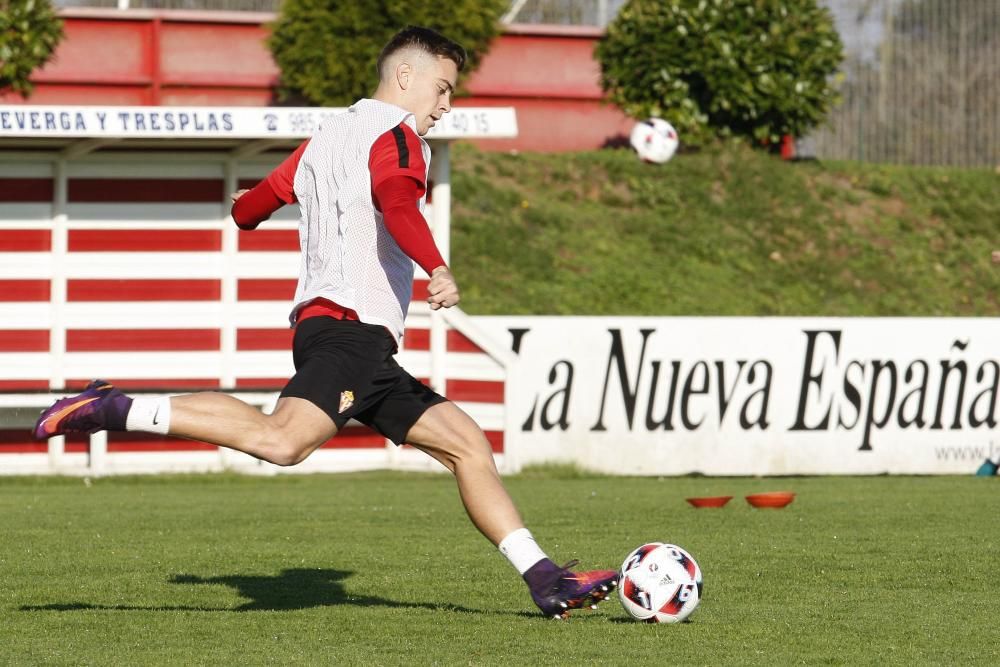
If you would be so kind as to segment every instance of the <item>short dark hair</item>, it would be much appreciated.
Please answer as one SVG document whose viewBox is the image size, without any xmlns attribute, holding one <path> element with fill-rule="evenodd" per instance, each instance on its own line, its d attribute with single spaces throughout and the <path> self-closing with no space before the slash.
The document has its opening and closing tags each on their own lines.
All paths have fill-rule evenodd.
<svg viewBox="0 0 1000 667">
<path fill-rule="evenodd" d="M 446 58 L 454 62 L 459 72 L 463 70 L 467 57 L 465 49 L 459 44 L 432 29 L 413 25 L 406 27 L 395 34 L 383 48 L 377 60 L 377 69 L 381 79 L 383 75 L 383 68 L 388 58 L 398 51 L 409 48 L 417 48 L 431 55 Z"/>
</svg>

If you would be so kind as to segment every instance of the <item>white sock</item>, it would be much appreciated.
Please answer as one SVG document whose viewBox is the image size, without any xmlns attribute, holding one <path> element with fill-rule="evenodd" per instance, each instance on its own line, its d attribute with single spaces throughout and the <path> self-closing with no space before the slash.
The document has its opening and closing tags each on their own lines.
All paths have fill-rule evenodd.
<svg viewBox="0 0 1000 667">
<path fill-rule="evenodd" d="M 169 396 L 155 398 L 147 397 L 134 398 L 126 419 L 126 430 L 164 434 L 168 434 L 171 413 Z"/>
<path fill-rule="evenodd" d="M 539 547 L 529 530 L 525 528 L 520 528 L 507 535 L 497 546 L 500 551 L 522 575 L 535 564 L 541 560 L 547 558 L 546 554 Z"/>
</svg>

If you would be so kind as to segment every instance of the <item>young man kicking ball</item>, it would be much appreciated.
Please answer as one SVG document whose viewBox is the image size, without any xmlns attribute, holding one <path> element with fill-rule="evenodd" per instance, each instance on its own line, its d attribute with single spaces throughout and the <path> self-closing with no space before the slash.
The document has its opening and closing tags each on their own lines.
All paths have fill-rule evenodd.
<svg viewBox="0 0 1000 667">
<path fill-rule="evenodd" d="M 430 275 L 428 303 L 433 310 L 456 306 L 461 298 L 454 276 L 441 257 L 422 214 L 431 151 L 422 137 L 451 109 L 451 96 L 466 57 L 462 47 L 432 30 L 410 26 L 391 38 L 378 59 L 379 85 L 372 99 L 363 99 L 329 121 L 266 180 L 237 199 L 233 214 L 239 226 L 250 230 L 279 206 L 296 200 L 301 208 L 301 270 L 290 320 L 295 328 L 293 354 L 295 370 L 270 416 L 226 394 L 207 392 L 161 398 L 130 398 L 105 381 L 94 381 L 81 394 L 58 401 L 42 414 L 33 432 L 39 440 L 68 432 L 145 431 L 200 440 L 237 450 L 282 466 L 297 465 L 353 419 L 372 427 L 397 444 L 408 443 L 436 459 L 455 475 L 463 503 L 472 522 L 510 561 L 527 583 L 535 604 L 548 616 L 564 618 L 569 610 L 598 603 L 618 583 L 615 570 L 576 572 L 558 566 L 538 547 L 501 482 L 485 433 L 462 410 L 409 375 L 394 360 L 410 301 L 415 261 Z"/>
</svg>

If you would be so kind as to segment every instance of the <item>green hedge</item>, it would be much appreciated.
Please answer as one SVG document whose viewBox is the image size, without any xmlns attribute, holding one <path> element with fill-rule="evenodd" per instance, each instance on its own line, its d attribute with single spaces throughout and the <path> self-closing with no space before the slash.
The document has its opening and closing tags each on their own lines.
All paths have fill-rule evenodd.
<svg viewBox="0 0 1000 667">
<path fill-rule="evenodd" d="M 33 86 L 28 79 L 33 71 L 48 61 L 63 35 L 63 28 L 49 0 L 0 0 L 0 91 L 9 89 L 26 96 L 32 92 Z"/>
<path fill-rule="evenodd" d="M 466 75 L 477 67 L 490 42 L 500 31 L 499 17 L 509 4 L 504 0 L 452 0 L 448 2 L 424 0 L 285 0 L 269 40 L 269 47 L 282 73 L 279 93 L 283 99 L 298 98 L 312 104 L 324 106 L 342 106 L 371 95 L 377 86 L 376 60 L 383 46 L 394 34 L 407 25 L 419 25 L 434 29 L 463 45 L 470 56 L 465 71 Z"/>
<path fill-rule="evenodd" d="M 673 122 L 687 145 L 702 143 L 714 136 L 746 136 L 763 143 L 777 143 L 784 134 L 800 136 L 823 121 L 837 97 L 831 81 L 842 59 L 842 44 L 827 10 L 818 6 L 816 0 L 631 0 L 622 9 L 595 51 L 602 68 L 602 85 L 610 100 L 634 117 L 661 116 Z"/>
</svg>

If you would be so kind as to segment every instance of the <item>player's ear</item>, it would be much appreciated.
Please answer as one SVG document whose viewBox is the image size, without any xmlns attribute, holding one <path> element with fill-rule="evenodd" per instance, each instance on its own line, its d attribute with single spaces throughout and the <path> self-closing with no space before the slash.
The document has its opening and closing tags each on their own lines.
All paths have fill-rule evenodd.
<svg viewBox="0 0 1000 667">
<path fill-rule="evenodd" d="M 413 70 L 411 65 L 404 61 L 398 64 L 395 69 L 395 75 L 397 83 L 402 90 L 406 90 L 408 88 L 413 76 Z"/>
</svg>

